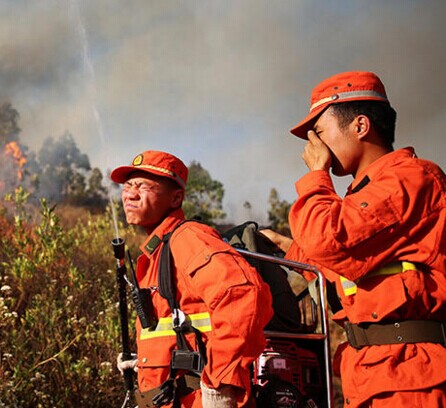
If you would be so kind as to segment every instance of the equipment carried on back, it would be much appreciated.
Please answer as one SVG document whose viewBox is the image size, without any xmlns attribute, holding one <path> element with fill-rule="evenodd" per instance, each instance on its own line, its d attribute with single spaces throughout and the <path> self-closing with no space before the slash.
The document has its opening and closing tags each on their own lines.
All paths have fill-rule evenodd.
<svg viewBox="0 0 446 408">
<path fill-rule="evenodd" d="M 223 239 L 240 252 L 244 257 L 259 273 L 262 278 L 269 286 L 272 294 L 274 315 L 266 327 L 267 347 L 253 364 L 253 392 L 259 408 L 314 408 L 325 406 L 324 399 L 330 407 L 331 392 L 329 375 L 329 349 L 325 307 L 322 301 L 319 312 L 315 308 L 315 297 L 316 285 L 309 291 L 310 285 L 296 295 L 290 285 L 287 275 L 293 270 L 299 270 L 300 266 L 294 262 L 283 259 L 284 253 L 271 241 L 258 231 L 257 223 L 248 221 L 221 234 Z M 180 406 L 180 399 L 184 383 L 189 392 L 198 389 L 201 373 L 206 363 L 206 348 L 199 329 L 193 326 L 193 320 L 183 313 L 176 299 L 176 288 L 174 283 L 172 255 L 170 249 L 170 239 L 176 229 L 186 222 L 199 222 L 195 220 L 186 220 L 176 226 L 174 230 L 163 237 L 158 273 L 159 294 L 167 300 L 172 314 L 172 324 L 176 337 L 177 347 L 172 353 L 169 377 L 149 399 L 147 406 L 151 403 L 161 406 L 171 403 L 176 407 Z M 136 308 L 139 316 L 151 326 L 150 317 L 143 310 L 136 280 L 133 274 L 132 279 L 132 298 L 136 301 Z M 198 350 L 189 349 L 185 337 L 185 333 L 194 333 Z M 322 328 L 322 334 L 315 336 L 311 334 L 322 321 Z M 310 300 L 310 312 L 302 305 L 308 296 Z M 321 279 L 322 275 L 309 265 L 299 264 L 307 267 Z M 176 379 L 179 370 L 186 375 Z M 316 321 L 319 314 L 324 315 L 321 322 Z M 322 397 L 325 386 L 328 394 Z M 312 317 L 309 324 L 307 318 L 308 313 Z M 319 300 L 323 290 L 319 289 Z"/>
<path fill-rule="evenodd" d="M 258 272 L 264 281 L 269 285 L 272 295 L 274 316 L 266 326 L 267 344 L 265 349 L 254 363 L 253 372 L 253 393 L 259 408 L 318 408 L 312 396 L 323 393 L 322 376 L 317 352 L 297 346 L 292 336 L 301 336 L 315 329 L 315 324 L 306 324 L 305 313 L 305 308 L 301 308 L 300 302 L 310 293 L 306 286 L 297 296 L 292 289 L 288 279 L 288 274 L 292 272 L 279 263 L 275 263 L 248 256 L 244 253 L 246 259 Z M 248 221 L 230 229 L 222 234 L 223 238 L 236 249 L 271 256 L 282 259 L 285 253 L 268 238 L 259 231 L 258 224 L 253 221 Z M 273 338 L 267 338 L 270 331 L 274 332 L 279 337 Z M 286 333 L 286 338 L 281 338 L 279 333 Z"/>
<path fill-rule="evenodd" d="M 206 363 L 206 349 L 200 331 L 192 325 L 181 309 L 176 298 L 176 290 L 172 274 L 172 256 L 170 248 L 170 239 L 176 229 L 186 222 L 193 222 L 189 219 L 177 225 L 174 230 L 162 237 L 162 245 L 158 273 L 159 294 L 167 300 L 172 313 L 173 329 L 176 335 L 177 347 L 172 353 L 169 378 L 161 387 L 161 391 L 152 401 L 160 405 L 170 402 L 175 399 L 174 379 L 179 370 L 188 372 L 199 377 Z M 267 326 L 267 329 L 294 332 L 302 329 L 300 312 L 296 298 L 288 282 L 286 272 L 277 265 L 271 264 L 266 264 L 253 260 L 249 260 L 252 266 L 256 267 L 265 282 L 269 284 L 273 297 L 273 307 L 275 314 Z M 255 251 L 264 252 L 272 254 L 271 243 L 267 238 L 257 232 L 257 223 L 249 222 L 224 233 L 223 238 L 236 248 L 248 248 Z M 198 347 L 197 351 L 189 349 L 184 334 L 194 332 Z"/>
<path fill-rule="evenodd" d="M 301 321 L 301 313 L 298 302 L 301 298 L 294 294 L 287 277 L 287 273 L 280 265 L 262 261 L 252 258 L 246 258 L 249 263 L 257 270 L 264 281 L 269 285 L 272 296 L 274 314 L 272 318 L 265 328 L 267 330 L 290 332 L 300 332 L 305 331 L 305 327 Z M 258 231 L 258 224 L 253 221 L 247 221 L 222 233 L 222 238 L 235 248 L 247 250 L 251 252 L 256 252 L 269 255 L 283 257 L 284 253 L 268 238 Z"/>
</svg>

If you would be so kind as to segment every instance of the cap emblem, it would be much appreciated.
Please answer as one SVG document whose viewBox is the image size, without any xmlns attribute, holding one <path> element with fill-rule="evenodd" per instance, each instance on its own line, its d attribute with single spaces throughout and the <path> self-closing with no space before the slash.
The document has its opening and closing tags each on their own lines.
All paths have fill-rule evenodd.
<svg viewBox="0 0 446 408">
<path fill-rule="evenodd" d="M 143 160 L 143 156 L 144 155 L 140 154 L 139 155 L 135 157 L 132 163 L 133 166 L 138 166 L 142 164 Z"/>
</svg>

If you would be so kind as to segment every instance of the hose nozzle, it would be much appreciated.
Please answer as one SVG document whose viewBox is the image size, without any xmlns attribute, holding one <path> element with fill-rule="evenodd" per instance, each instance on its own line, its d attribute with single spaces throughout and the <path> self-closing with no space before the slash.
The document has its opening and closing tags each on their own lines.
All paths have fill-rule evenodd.
<svg viewBox="0 0 446 408">
<path fill-rule="evenodd" d="M 116 238 L 111 241 L 112 243 L 115 258 L 119 260 L 123 260 L 125 257 L 125 243 L 124 239 L 117 237 L 119 238 Z"/>
</svg>

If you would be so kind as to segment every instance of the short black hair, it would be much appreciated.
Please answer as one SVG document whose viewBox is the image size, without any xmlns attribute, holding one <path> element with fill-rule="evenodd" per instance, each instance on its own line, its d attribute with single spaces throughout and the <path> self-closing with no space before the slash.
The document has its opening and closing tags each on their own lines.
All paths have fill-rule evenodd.
<svg viewBox="0 0 446 408">
<path fill-rule="evenodd" d="M 387 102 L 366 100 L 362 101 L 356 101 L 339 103 L 331 105 L 332 111 L 337 118 L 340 128 L 344 128 L 353 121 L 353 119 L 359 115 L 364 115 L 368 117 L 373 127 L 382 140 L 387 146 L 392 147 L 395 137 L 396 111 Z"/>
</svg>

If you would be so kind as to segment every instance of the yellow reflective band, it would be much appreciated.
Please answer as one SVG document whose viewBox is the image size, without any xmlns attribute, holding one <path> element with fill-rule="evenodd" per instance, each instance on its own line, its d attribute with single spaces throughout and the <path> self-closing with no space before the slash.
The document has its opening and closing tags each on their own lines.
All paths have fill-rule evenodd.
<svg viewBox="0 0 446 408">
<path fill-rule="evenodd" d="M 163 337 L 173 336 L 177 335 L 173 329 L 172 318 L 170 317 L 166 317 L 159 320 L 157 325 L 155 329 L 151 331 L 147 328 L 141 330 L 140 336 L 140 340 Z M 212 329 L 211 325 L 210 314 L 206 312 L 186 315 L 186 319 L 191 325 L 197 329 L 202 332 L 210 332 Z"/>
<path fill-rule="evenodd" d="M 416 265 L 410 262 L 404 261 L 389 264 L 383 267 L 376 270 L 370 272 L 364 276 L 355 281 L 356 283 L 349 280 L 342 276 L 340 276 L 340 279 L 345 296 L 350 296 L 356 294 L 357 290 L 357 283 L 362 280 L 377 276 L 384 276 L 393 275 L 405 272 L 410 270 L 414 271 L 418 270 L 417 269 Z"/>
<path fill-rule="evenodd" d="M 410 262 L 404 261 L 402 261 L 402 272 L 405 272 L 410 270 L 415 271 L 417 271 L 416 265 Z"/>
<path fill-rule="evenodd" d="M 161 167 L 145 164 L 144 164 L 136 166 L 139 168 L 145 168 L 158 171 L 162 173 L 166 174 L 172 177 L 184 188 L 185 186 L 185 182 L 175 173 L 167 169 Z"/>
<path fill-rule="evenodd" d="M 342 276 L 340 276 L 340 279 L 341 283 L 345 296 L 350 296 L 356 294 L 357 290 L 357 286 L 355 283 L 355 282 L 349 280 Z"/>
<path fill-rule="evenodd" d="M 389 264 L 385 266 L 374 271 L 372 271 L 366 275 L 364 276 L 367 278 L 375 276 L 386 275 L 392 275 L 402 273 L 411 270 L 416 271 L 417 269 L 414 263 L 403 261 L 401 262 L 397 262 Z"/>
</svg>

